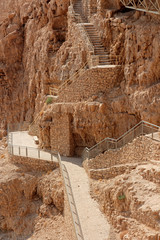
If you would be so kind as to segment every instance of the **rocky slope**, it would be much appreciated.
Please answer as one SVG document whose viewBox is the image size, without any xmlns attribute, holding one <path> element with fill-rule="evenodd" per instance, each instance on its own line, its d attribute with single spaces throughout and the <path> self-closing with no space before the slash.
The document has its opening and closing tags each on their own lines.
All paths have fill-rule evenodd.
<svg viewBox="0 0 160 240">
<path fill-rule="evenodd" d="M 64 208 L 64 197 L 62 180 L 60 176 L 59 170 L 56 170 L 48 172 L 37 172 L 21 165 L 15 165 L 8 161 L 5 138 L 0 143 L 0 213 L 0 240 L 13 239 L 19 240 L 22 239 L 29 239 L 33 240 L 38 239 L 70 239 L 65 223 L 64 218 L 62 215 Z"/>
<path fill-rule="evenodd" d="M 128 144 L 116 152 L 112 151 L 107 152 L 98 156 L 94 159 L 89 160 L 84 163 L 85 168 L 91 178 L 91 195 L 99 202 L 101 210 L 103 211 L 116 229 L 120 239 L 131 240 L 145 240 L 158 239 L 160 230 L 159 217 L 160 205 L 159 196 L 160 187 L 159 182 L 160 166 L 159 162 L 160 150 L 160 143 L 143 137 L 134 140 L 132 143 Z"/>
</svg>

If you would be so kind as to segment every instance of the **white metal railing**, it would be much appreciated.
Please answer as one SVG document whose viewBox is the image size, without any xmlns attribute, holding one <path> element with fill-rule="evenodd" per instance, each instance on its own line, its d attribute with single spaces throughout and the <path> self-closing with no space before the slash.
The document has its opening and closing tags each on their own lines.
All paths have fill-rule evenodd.
<svg viewBox="0 0 160 240">
<path fill-rule="evenodd" d="M 64 185 L 66 190 L 67 198 L 68 200 L 71 213 L 74 230 L 75 234 L 76 240 L 84 240 L 84 239 L 79 218 L 77 210 L 76 205 L 74 198 L 72 189 L 68 172 L 66 166 L 63 164 L 62 163 L 60 154 L 57 152 L 49 151 L 45 151 L 41 149 L 25 146 L 14 145 L 13 142 L 13 133 L 9 131 L 9 127 L 8 130 L 8 152 L 12 155 L 26 157 L 42 159 L 43 160 L 54 161 L 58 163 L 59 163 L 60 168 L 63 179 Z M 18 123 L 17 126 L 19 126 Z"/>
<path fill-rule="evenodd" d="M 52 161 L 57 159 L 56 157 L 57 153 L 52 151 L 45 151 L 39 148 L 30 147 L 26 146 L 17 145 L 13 143 L 13 134 L 15 135 L 16 130 L 13 132 L 8 131 L 8 150 L 11 155 L 26 157 L 39 159 L 44 160 Z M 15 137 L 19 137 L 18 133 L 22 131 L 20 130 L 21 131 L 17 132 L 17 136 Z"/>
<path fill-rule="evenodd" d="M 140 122 L 132 128 L 117 139 L 109 138 L 108 137 L 104 139 L 100 142 L 93 146 L 94 147 L 88 148 L 86 147 L 83 152 L 82 157 L 83 155 L 83 159 L 90 159 L 95 157 L 99 154 L 109 150 L 116 150 L 122 147 L 126 144 L 132 141 L 133 141 L 133 139 L 142 135 L 144 135 L 147 137 L 151 138 L 160 142 L 160 137 L 157 137 L 158 132 L 160 129 L 160 127 L 156 125 L 149 123 L 145 121 L 142 121 Z"/>
<path fill-rule="evenodd" d="M 15 123 L 9 124 L 11 123 L 8 124 L 7 129 L 8 132 L 12 132 L 17 131 L 18 128 L 20 132 L 21 131 L 27 131 L 30 124 L 29 122 L 23 121 L 24 122 Z"/>
<path fill-rule="evenodd" d="M 121 2 L 126 8 L 135 9 L 135 10 L 147 12 L 160 15 L 160 0 L 137 0 L 139 1 L 133 0 L 120 0 Z"/>
<path fill-rule="evenodd" d="M 72 218 L 76 235 L 77 240 L 84 240 L 84 236 L 83 235 L 79 218 L 77 210 L 76 205 L 74 198 L 73 193 L 69 176 L 66 166 L 63 164 L 62 163 L 61 158 L 59 152 L 58 154 L 58 158 L 61 171 L 63 178 L 64 183 L 66 191 L 69 204 L 72 216 Z"/>
</svg>

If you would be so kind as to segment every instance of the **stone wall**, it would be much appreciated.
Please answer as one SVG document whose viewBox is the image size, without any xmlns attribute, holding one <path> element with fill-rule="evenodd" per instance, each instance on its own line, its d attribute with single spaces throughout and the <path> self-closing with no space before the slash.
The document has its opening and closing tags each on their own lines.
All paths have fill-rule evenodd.
<svg viewBox="0 0 160 240">
<path fill-rule="evenodd" d="M 138 11 L 129 11 L 121 5 L 119 0 L 112 1 L 108 0 L 109 1 L 100 0 L 99 5 L 107 4 L 104 10 L 100 7 L 96 14 L 94 14 L 91 20 L 102 38 L 103 44 L 114 55 L 118 55 L 122 56 L 122 61 L 124 68 L 124 80 L 120 87 L 122 90 L 123 94 L 121 99 L 117 98 L 114 103 L 114 108 L 119 106 L 120 101 L 127 102 L 122 105 L 123 110 L 118 112 L 127 113 L 129 115 L 133 114 L 137 115 L 140 119 L 159 125 L 160 123 L 159 117 L 160 115 L 158 104 L 159 104 L 160 78 L 160 67 L 158 69 L 160 53 L 159 48 L 157 47 L 160 41 L 160 37 L 158 33 L 160 29 L 160 16 L 155 14 L 150 14 Z M 157 99 L 154 102 L 153 99 Z"/>
<path fill-rule="evenodd" d="M 73 151 L 74 147 L 73 142 L 71 131 L 71 123 L 70 125 L 71 119 L 69 114 L 65 114 L 61 115 L 62 114 L 56 114 L 54 117 L 54 121 L 50 129 L 50 139 L 51 149 L 54 150 L 58 151 L 60 154 L 64 155 L 69 156 L 73 155 Z"/>
<path fill-rule="evenodd" d="M 9 158 L 13 163 L 22 164 L 28 168 L 32 170 L 41 171 L 46 171 L 46 172 L 54 169 L 58 167 L 59 165 L 59 163 L 57 162 L 44 160 L 32 158 L 19 156 L 11 155 L 9 153 Z"/>
<path fill-rule="evenodd" d="M 143 240 L 159 239 L 160 226 L 159 223 L 160 195 L 159 191 L 160 161 L 160 142 L 155 141 L 147 137 L 143 136 L 136 139 L 122 148 L 116 151 L 109 151 L 96 157 L 96 158 L 84 162 L 84 166 L 90 175 L 91 179 L 91 196 L 98 201 L 101 210 L 105 213 L 112 225 L 116 228 L 120 238 L 130 240 L 134 239 L 139 240 L 145 239 Z"/>
<path fill-rule="evenodd" d="M 29 128 L 29 134 L 33 136 L 38 136 L 39 138 L 39 125 L 36 123 L 34 123 L 30 125 Z"/>
<path fill-rule="evenodd" d="M 89 170 L 88 173 L 90 178 L 98 180 L 103 179 L 107 179 L 114 178 L 119 175 L 123 174 L 128 171 L 130 172 L 132 170 L 136 168 L 138 164 L 124 164 L 126 165 L 121 165 L 113 166 L 109 168 L 101 169 L 96 170 L 94 169 Z"/>
<path fill-rule="evenodd" d="M 86 70 L 79 78 L 69 84 L 60 92 L 57 102 L 49 106 L 47 111 L 44 111 L 40 124 L 41 128 L 39 128 L 40 133 L 39 134 L 40 144 L 41 148 L 45 148 L 59 151 L 63 155 L 69 156 L 73 155 L 76 146 L 81 148 L 80 151 L 82 151 L 85 146 L 89 144 L 91 146 L 95 144 L 95 140 L 94 133 L 97 127 L 100 128 L 103 133 L 105 138 L 106 133 L 101 127 L 100 121 L 101 117 L 99 115 L 105 116 L 104 115 L 108 108 L 106 104 L 101 104 L 94 100 L 105 93 L 109 93 L 110 89 L 115 87 L 120 84 L 121 78 L 120 79 L 121 70 L 121 66 L 110 66 L 107 68 L 99 67 Z M 77 116 L 81 113 L 82 121 L 84 116 L 86 122 L 88 117 L 96 125 L 93 130 L 93 124 L 90 124 L 89 128 L 92 133 L 90 134 L 87 129 L 84 136 L 84 132 L 83 128 L 87 128 L 85 121 L 81 124 Z M 77 108 L 76 103 L 81 102 L 88 100 L 88 98 L 94 98 L 88 103 L 83 104 Z M 86 134 L 90 135 L 94 135 L 90 141 L 85 143 L 85 136 Z M 102 140 L 97 138 L 96 141 Z"/>
<path fill-rule="evenodd" d="M 127 169 L 132 168 L 138 164 L 140 164 L 146 162 L 150 162 L 151 160 L 158 161 L 160 160 L 160 142 L 158 142 L 154 141 L 149 138 L 143 136 L 135 139 L 133 142 L 129 143 L 120 149 L 116 151 L 114 150 L 115 151 L 110 150 L 104 153 L 99 155 L 93 159 L 88 160 L 84 161 L 83 165 L 90 176 L 91 177 L 95 179 L 106 178 L 114 177 L 125 172 Z M 129 162 L 129 165 L 125 165 L 128 164 Z"/>
<path fill-rule="evenodd" d="M 86 70 L 86 72 L 78 79 L 77 79 L 69 85 L 68 86 L 64 88 L 62 92 L 60 92 L 57 102 L 76 102 L 84 100 L 86 100 L 90 97 L 100 92 L 109 92 L 109 90 L 115 87 L 120 84 L 120 80 L 121 80 L 120 76 L 121 72 L 121 67 L 119 66 L 111 65 L 107 67 L 109 68 L 97 67 Z"/>
</svg>

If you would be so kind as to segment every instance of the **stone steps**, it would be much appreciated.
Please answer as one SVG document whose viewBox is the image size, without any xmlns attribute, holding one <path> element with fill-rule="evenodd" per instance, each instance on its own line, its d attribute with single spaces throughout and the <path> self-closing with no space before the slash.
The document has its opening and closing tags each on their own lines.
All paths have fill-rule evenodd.
<svg viewBox="0 0 160 240">
<path fill-rule="evenodd" d="M 107 56 L 108 54 L 109 53 L 102 51 L 103 52 L 99 51 L 95 51 L 97 50 L 94 51 L 95 55 L 98 55 L 101 56 L 99 55 L 104 56 L 109 57 Z"/>
<path fill-rule="evenodd" d="M 86 24 L 85 27 L 87 33 L 93 46 L 94 46 L 94 51 L 95 55 L 98 55 L 99 57 L 99 65 L 107 65 L 112 63 L 110 62 L 108 57 L 109 53 L 107 52 L 102 44 L 101 39 L 98 35 L 98 33 L 94 26 L 95 25 L 90 24 Z"/>
<path fill-rule="evenodd" d="M 80 15 L 83 22 L 86 23 L 88 22 L 87 18 L 84 14 L 82 8 L 83 10 L 82 6 L 82 2 L 80 1 L 79 1 L 75 3 L 73 7 L 75 12 L 76 13 Z"/>
<path fill-rule="evenodd" d="M 82 7 L 82 3 L 81 1 L 77 1 L 74 5 L 74 11 L 81 16 L 82 20 L 84 23 L 84 27 L 89 38 L 94 48 L 94 54 L 99 56 L 99 65 L 106 65 L 111 64 L 111 63 L 108 57 L 109 54 L 105 49 L 102 43 L 100 36 L 99 37 L 98 33 L 93 24 L 89 23 L 88 22 L 86 17 L 83 12 Z M 104 57 L 101 57 L 102 56 Z"/>
</svg>

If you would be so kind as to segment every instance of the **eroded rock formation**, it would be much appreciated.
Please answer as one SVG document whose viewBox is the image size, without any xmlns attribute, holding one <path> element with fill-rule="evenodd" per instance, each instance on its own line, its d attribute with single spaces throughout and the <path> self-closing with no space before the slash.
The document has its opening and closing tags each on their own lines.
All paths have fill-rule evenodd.
<svg viewBox="0 0 160 240">
<path fill-rule="evenodd" d="M 19 164 L 15 165 L 8 161 L 6 145 L 6 141 L 4 138 L 0 143 L 0 239 L 14 239 L 18 240 L 23 239 L 45 239 L 45 237 L 55 239 L 69 239 L 68 233 L 64 222 L 64 218 L 62 215 L 64 208 L 64 196 L 62 180 L 58 169 L 46 172 L 39 171 L 35 171 L 32 169 Z"/>
<path fill-rule="evenodd" d="M 43 99 L 46 93 L 47 84 L 49 84 L 52 78 L 54 61 L 56 52 L 65 40 L 66 36 L 67 22 L 66 16 L 68 7 L 68 1 L 63 1 L 62 3 L 54 1 L 8 1 L 7 2 L 1 1 L 2 11 L 4 10 L 4 16 L 0 25 L 0 70 L 1 98 L 0 102 L 1 108 L 0 128 L 1 130 L 0 137 L 6 134 L 7 123 L 20 122 L 26 121 L 30 123 L 35 112 L 40 110 Z"/>
</svg>

